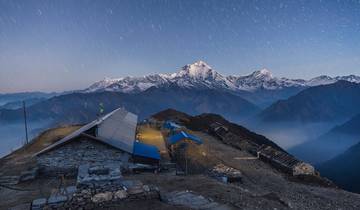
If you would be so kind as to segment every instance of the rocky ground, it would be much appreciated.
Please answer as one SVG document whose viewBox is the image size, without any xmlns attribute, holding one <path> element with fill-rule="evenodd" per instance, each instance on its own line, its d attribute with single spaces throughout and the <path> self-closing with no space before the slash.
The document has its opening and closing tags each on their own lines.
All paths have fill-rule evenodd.
<svg viewBox="0 0 360 210">
<path fill-rule="evenodd" d="M 243 183 L 223 183 L 205 174 L 199 174 L 184 176 L 177 176 L 172 173 L 154 174 L 141 174 L 133 175 L 132 178 L 142 180 L 144 183 L 158 185 L 161 191 L 168 192 L 179 190 L 190 190 L 194 192 L 213 199 L 218 202 L 240 209 L 360 209 L 360 195 L 352 193 L 336 188 L 329 188 L 292 181 L 288 176 L 274 169 L 269 165 L 257 159 L 247 159 L 252 156 L 244 151 L 240 151 L 230 146 L 222 144 L 216 139 L 206 134 L 199 132 L 192 132 L 196 135 L 200 137 L 205 141 L 204 146 L 207 147 L 208 155 L 213 156 L 213 158 L 224 164 L 240 170 L 243 175 Z"/>
</svg>

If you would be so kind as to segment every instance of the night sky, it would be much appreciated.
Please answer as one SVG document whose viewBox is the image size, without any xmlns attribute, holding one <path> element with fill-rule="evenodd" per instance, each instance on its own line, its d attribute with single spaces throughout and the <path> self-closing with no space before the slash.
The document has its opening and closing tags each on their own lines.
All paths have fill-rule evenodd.
<svg viewBox="0 0 360 210">
<path fill-rule="evenodd" d="M 0 92 L 31 91 L 35 90 L 46 91 L 58 91 L 85 88 L 91 83 L 105 77 L 140 76 L 145 74 L 173 72 L 186 64 L 199 60 L 204 60 L 216 70 L 225 75 L 243 75 L 262 68 L 268 68 L 277 76 L 306 79 L 323 74 L 333 76 L 337 75 L 360 74 L 360 1 L 337 1 L 333 0 L 321 1 L 285 1 L 267 0 L 261 1 L 243 0 L 216 0 L 185 0 L 153 1 L 149 0 L 87 1 L 47 0 L 49 1 L 15 0 L 0 0 Z"/>
</svg>

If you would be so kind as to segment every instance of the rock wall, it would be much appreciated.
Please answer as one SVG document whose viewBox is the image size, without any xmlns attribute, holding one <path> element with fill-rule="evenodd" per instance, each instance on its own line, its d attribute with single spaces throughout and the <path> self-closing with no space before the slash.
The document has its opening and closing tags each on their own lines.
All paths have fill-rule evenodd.
<svg viewBox="0 0 360 210">
<path fill-rule="evenodd" d="M 93 165 L 116 164 L 126 167 L 130 156 L 129 154 L 120 150 L 105 144 L 98 142 L 94 140 L 90 140 L 85 137 L 79 137 L 66 144 L 56 148 L 38 156 L 37 159 L 40 174 L 44 175 L 56 175 L 63 174 L 69 176 L 76 176 L 78 167 L 83 164 L 90 163 Z"/>
<path fill-rule="evenodd" d="M 48 198 L 38 198 L 33 201 L 31 207 L 32 210 L 52 210 L 75 209 L 83 209 L 87 210 L 100 209 L 108 209 L 112 206 L 114 210 L 116 205 L 127 201 L 148 200 L 160 200 L 160 195 L 159 190 L 156 186 L 148 185 L 144 185 L 140 180 L 122 180 L 115 183 L 104 183 L 103 185 L 94 187 L 77 188 L 74 186 L 67 187 L 66 190 L 60 190 L 59 193 L 53 194 Z"/>
</svg>

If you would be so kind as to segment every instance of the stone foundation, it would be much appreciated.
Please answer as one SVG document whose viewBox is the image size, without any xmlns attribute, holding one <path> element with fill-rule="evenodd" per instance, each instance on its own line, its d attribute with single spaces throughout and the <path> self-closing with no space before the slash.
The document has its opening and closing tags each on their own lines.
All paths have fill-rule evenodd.
<svg viewBox="0 0 360 210">
<path fill-rule="evenodd" d="M 89 163 L 93 165 L 101 165 L 110 164 L 117 165 L 122 167 L 126 167 L 129 160 L 130 156 L 129 154 L 120 150 L 105 144 L 98 142 L 94 140 L 90 140 L 85 137 L 78 137 L 71 142 L 49 151 L 43 154 L 40 154 L 37 158 L 39 169 L 40 175 L 53 176 L 63 175 L 72 176 L 76 176 L 78 167 L 83 164 Z"/>
<path fill-rule="evenodd" d="M 48 198 L 42 198 L 34 200 L 32 204 L 32 210 L 61 209 L 91 209 L 106 208 L 106 206 L 117 204 L 120 204 L 120 202 L 128 201 L 160 199 L 160 195 L 159 190 L 157 187 L 147 185 L 143 185 L 141 181 L 135 180 L 123 180 L 116 183 L 108 183 L 101 186 L 92 187 L 88 188 L 78 188 L 74 191 L 68 192 L 70 194 L 61 194 L 53 195 Z"/>
</svg>

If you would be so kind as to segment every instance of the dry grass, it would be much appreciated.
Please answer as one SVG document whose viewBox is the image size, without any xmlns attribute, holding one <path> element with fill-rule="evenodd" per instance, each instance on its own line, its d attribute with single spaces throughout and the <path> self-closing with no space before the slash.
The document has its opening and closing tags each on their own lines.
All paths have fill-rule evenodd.
<svg viewBox="0 0 360 210">
<path fill-rule="evenodd" d="M 34 139 L 29 144 L 22 147 L 1 159 L 0 160 L 0 170 L 3 175 L 18 175 L 19 172 L 26 170 L 34 166 L 36 163 L 33 157 L 32 157 L 36 152 L 40 151 L 49 145 L 59 140 L 77 129 L 81 126 L 65 126 L 67 127 L 62 127 L 50 129 L 44 132 Z"/>
</svg>

